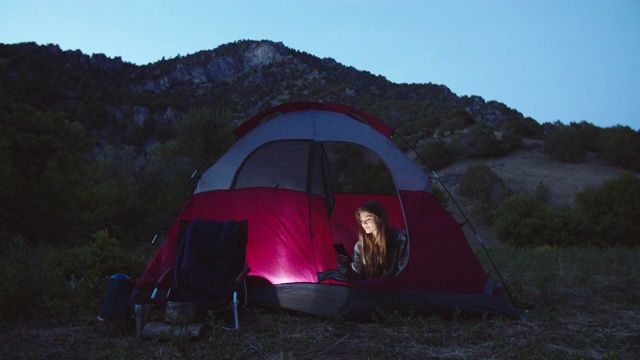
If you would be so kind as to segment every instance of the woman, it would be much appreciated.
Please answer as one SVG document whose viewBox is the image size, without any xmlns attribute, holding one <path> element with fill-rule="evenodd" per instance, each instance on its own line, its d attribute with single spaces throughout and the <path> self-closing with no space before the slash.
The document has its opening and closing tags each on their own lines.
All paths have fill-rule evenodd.
<svg viewBox="0 0 640 360">
<path fill-rule="evenodd" d="M 354 248 L 354 254 L 352 263 L 346 256 L 339 256 L 339 263 L 347 268 L 347 279 L 352 280 L 390 278 L 399 274 L 406 266 L 408 259 L 408 243 L 405 231 L 392 228 L 389 224 L 387 212 L 381 203 L 377 201 L 369 201 L 355 211 L 356 220 L 360 223 L 359 239 Z"/>
</svg>

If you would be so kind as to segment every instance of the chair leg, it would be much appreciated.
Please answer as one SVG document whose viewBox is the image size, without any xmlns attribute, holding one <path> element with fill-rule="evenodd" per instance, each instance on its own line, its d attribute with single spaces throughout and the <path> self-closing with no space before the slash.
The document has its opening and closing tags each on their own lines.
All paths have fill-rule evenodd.
<svg viewBox="0 0 640 360">
<path fill-rule="evenodd" d="M 234 323 L 235 327 L 233 328 L 223 327 L 224 330 L 237 330 L 239 329 L 238 310 L 238 306 L 239 302 L 237 296 L 237 292 L 234 292 L 233 296 L 232 305 L 232 309 L 234 316 Z"/>
</svg>

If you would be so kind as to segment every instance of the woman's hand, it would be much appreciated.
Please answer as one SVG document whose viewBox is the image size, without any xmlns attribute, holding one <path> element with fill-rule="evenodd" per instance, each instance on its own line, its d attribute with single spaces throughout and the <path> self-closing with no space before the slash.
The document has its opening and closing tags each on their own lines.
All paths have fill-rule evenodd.
<svg viewBox="0 0 640 360">
<path fill-rule="evenodd" d="M 350 264 L 350 259 L 348 256 L 344 255 L 340 254 L 342 255 L 338 255 L 337 260 L 339 264 L 345 267 L 348 267 Z"/>
</svg>

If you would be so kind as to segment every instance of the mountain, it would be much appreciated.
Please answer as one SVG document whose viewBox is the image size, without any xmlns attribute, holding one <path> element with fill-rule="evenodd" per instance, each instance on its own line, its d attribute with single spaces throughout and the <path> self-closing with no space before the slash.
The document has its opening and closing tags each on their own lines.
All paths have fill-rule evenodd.
<svg viewBox="0 0 640 360">
<path fill-rule="evenodd" d="M 399 146 L 420 159 L 426 170 L 442 170 L 442 179 L 455 195 L 468 196 L 459 203 L 479 211 L 468 211 L 489 223 L 492 212 L 509 190 L 546 193 L 556 206 L 570 206 L 577 193 L 585 187 L 595 186 L 625 169 L 640 172 L 640 133 L 627 127 L 602 129 L 585 122 L 577 124 L 541 124 L 498 101 L 487 102 L 478 96 L 458 96 L 443 84 L 397 84 L 379 76 L 286 47 L 279 42 L 243 40 L 187 55 L 139 66 L 100 54 L 87 55 L 79 51 L 62 51 L 58 45 L 0 44 L 0 230 L 0 240 L 4 234 L 18 234 L 31 241 L 68 243 L 103 228 L 136 242 L 157 225 L 158 214 L 169 210 L 195 167 L 208 154 L 207 162 L 224 152 L 229 128 L 270 107 L 292 101 L 334 102 L 349 105 L 370 113 L 395 129 Z M 496 183 L 488 188 L 481 177 L 468 175 L 470 185 L 477 185 L 489 199 L 474 197 L 474 189 L 457 193 L 468 170 L 474 168 Z M 343 167 L 357 172 L 357 167 L 350 163 Z M 372 186 L 373 182 L 365 181 L 358 186 Z"/>
<path fill-rule="evenodd" d="M 175 136 L 175 126 L 192 108 L 207 107 L 230 116 L 237 121 L 242 121 L 262 110 L 284 102 L 299 101 L 337 102 L 357 107 L 372 114 L 391 125 L 413 144 L 431 135 L 456 112 L 465 111 L 473 121 L 496 125 L 505 118 L 522 119 L 522 114 L 497 101 L 487 101 L 478 96 L 458 96 L 442 84 L 395 84 L 383 77 L 343 65 L 330 58 L 321 58 L 289 48 L 279 42 L 243 40 L 223 45 L 216 48 L 140 66 L 124 62 L 119 57 L 110 58 L 102 54 L 87 55 L 79 51 L 63 51 L 56 45 L 39 45 L 34 43 L 0 44 L 0 93 L 7 103 L 26 104 L 42 112 L 63 112 L 69 120 L 81 123 L 94 138 L 102 142 L 142 146 L 149 143 L 162 142 Z"/>
</svg>

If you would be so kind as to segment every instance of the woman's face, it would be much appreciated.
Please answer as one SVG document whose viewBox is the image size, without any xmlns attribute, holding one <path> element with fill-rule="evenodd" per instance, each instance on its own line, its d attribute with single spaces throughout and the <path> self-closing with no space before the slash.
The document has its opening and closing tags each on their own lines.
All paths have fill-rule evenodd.
<svg viewBox="0 0 640 360">
<path fill-rule="evenodd" d="M 367 234 L 372 234 L 377 235 L 378 229 L 378 217 L 373 214 L 366 211 L 360 211 L 360 223 L 362 227 Z"/>
</svg>

